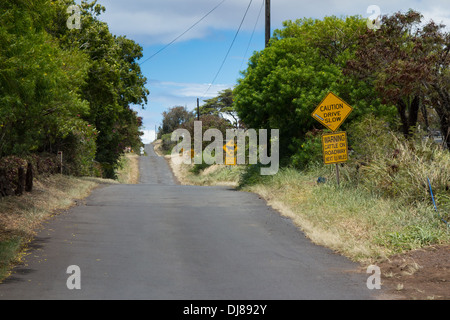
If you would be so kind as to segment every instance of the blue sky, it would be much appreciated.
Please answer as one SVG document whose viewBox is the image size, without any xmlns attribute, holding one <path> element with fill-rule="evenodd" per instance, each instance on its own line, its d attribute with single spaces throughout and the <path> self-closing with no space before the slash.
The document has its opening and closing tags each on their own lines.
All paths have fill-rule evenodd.
<svg viewBox="0 0 450 320">
<path fill-rule="evenodd" d="M 216 96 L 219 91 L 233 87 L 240 76 L 240 71 L 246 69 L 248 58 L 256 51 L 264 49 L 264 7 L 257 24 L 258 15 L 263 4 L 263 0 L 253 0 L 245 20 L 225 63 L 215 82 L 211 84 L 223 61 L 249 4 L 251 0 L 226 0 L 212 13 L 174 43 L 148 61 L 144 61 L 184 32 L 223 0 L 98 0 L 107 10 L 100 18 L 109 25 L 111 32 L 117 35 L 125 35 L 139 43 L 144 49 L 144 57 L 140 60 L 143 73 L 148 80 L 147 86 L 151 93 L 145 109 L 135 108 L 144 120 L 144 142 L 149 144 L 154 138 L 155 126 L 160 126 L 162 119 L 161 113 L 174 106 L 182 105 L 191 110 L 195 110 L 197 98 L 207 99 Z M 318 18 L 333 15 L 337 16 L 360 15 L 365 18 L 371 15 L 366 11 L 370 5 L 378 6 L 382 14 L 389 14 L 399 11 L 406 12 L 410 7 L 419 11 L 424 15 L 426 21 L 432 19 L 450 26 L 450 0 L 319 0 L 315 1 L 299 0 L 271 0 L 272 30 L 283 27 L 281 22 L 305 17 Z M 255 33 L 250 41 L 254 28 Z"/>
</svg>

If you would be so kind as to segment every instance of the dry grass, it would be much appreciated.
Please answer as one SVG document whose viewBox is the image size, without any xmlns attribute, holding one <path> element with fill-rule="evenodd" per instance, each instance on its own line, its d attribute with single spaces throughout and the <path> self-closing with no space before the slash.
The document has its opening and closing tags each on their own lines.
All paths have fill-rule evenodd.
<svg viewBox="0 0 450 320">
<path fill-rule="evenodd" d="M 337 187 L 328 176 L 328 182 L 324 184 L 317 184 L 317 172 L 301 172 L 291 169 L 282 169 L 278 174 L 267 179 L 262 183 L 247 186 L 243 189 L 257 193 L 264 197 L 270 205 L 283 214 L 289 216 L 305 233 L 313 242 L 328 247 L 353 260 L 366 263 L 383 260 L 395 253 L 400 253 L 430 245 L 447 244 L 450 240 L 450 235 L 429 204 L 404 205 L 395 199 L 381 197 L 369 192 L 363 188 L 352 186 L 345 186 Z"/>
<path fill-rule="evenodd" d="M 387 197 L 367 189 L 365 184 L 357 183 L 345 175 L 346 171 L 342 169 L 342 180 L 341 187 L 336 186 L 334 167 L 316 167 L 303 172 L 293 169 L 283 168 L 276 175 L 262 178 L 258 172 L 252 173 L 240 165 L 229 170 L 226 166 L 214 165 L 200 171 L 196 174 L 192 171 L 193 165 L 176 165 L 171 156 L 166 156 L 175 175 L 181 184 L 200 185 L 227 185 L 258 194 L 266 200 L 268 204 L 284 216 L 288 217 L 315 243 L 329 248 L 355 261 L 366 263 L 381 261 L 394 254 L 408 251 L 431 245 L 446 244 L 450 242 L 450 236 L 445 226 L 438 218 L 430 202 L 425 199 L 420 202 L 405 204 L 404 197 Z M 448 172 L 439 174 L 440 179 L 428 172 L 431 181 L 443 181 L 442 186 L 449 182 L 444 177 Z M 327 184 L 317 184 L 318 176 L 327 178 Z M 432 159 L 438 159 L 441 154 L 436 150 Z M 412 188 L 411 183 L 405 183 L 405 187 Z M 423 153 L 428 150 L 424 141 Z M 449 162 L 447 158 L 443 162 L 447 167 Z M 446 198 L 439 192 L 441 199 Z M 415 168 L 420 166 L 411 164 Z"/>
<path fill-rule="evenodd" d="M 165 157 L 168 161 L 173 173 L 179 182 L 180 184 L 187 185 L 212 186 L 224 186 L 237 187 L 239 183 L 240 172 L 242 171 L 242 167 L 237 166 L 215 165 L 210 166 L 203 170 L 198 175 L 191 172 L 193 165 L 181 164 L 176 163 L 173 159 L 174 155 L 166 155 Z"/>
<path fill-rule="evenodd" d="M 331 187 L 316 185 L 310 177 L 281 173 L 284 177 L 285 182 L 280 185 L 276 181 L 265 184 L 257 184 L 243 188 L 244 190 L 256 193 L 265 199 L 268 204 L 282 215 L 290 218 L 298 228 L 302 230 L 311 241 L 319 245 L 327 247 L 356 261 L 367 262 L 379 258 L 384 258 L 389 254 L 382 248 L 372 246 L 375 235 L 371 219 L 376 212 L 381 213 L 386 211 L 381 203 L 362 204 L 354 199 L 346 199 L 346 193 Z"/>
<path fill-rule="evenodd" d="M 0 240 L 4 240 L 8 235 L 15 234 L 27 235 L 32 234 L 35 227 L 57 210 L 62 210 L 67 209 L 74 204 L 74 199 L 81 199 L 87 196 L 98 184 L 94 179 L 91 181 L 80 178 L 75 178 L 58 175 L 37 179 L 34 182 L 33 192 L 27 193 L 20 197 L 10 197 L 2 198 L 0 204 Z"/>
<path fill-rule="evenodd" d="M 239 186 L 241 190 L 256 193 L 266 200 L 268 204 L 282 215 L 288 217 L 316 244 L 327 247 L 355 261 L 366 263 L 381 261 L 394 254 L 428 245 L 446 243 L 450 242 L 450 237 L 429 205 L 406 206 L 393 199 L 377 196 L 364 189 L 353 186 L 337 187 L 333 180 L 334 171 L 327 172 L 302 172 L 292 169 L 281 169 L 279 173 L 273 176 L 262 178 L 257 178 L 255 183 Z M 244 169 L 239 167 L 229 170 L 222 166 L 212 166 L 196 175 L 190 171 L 192 166 L 176 165 L 171 161 L 173 171 L 182 184 L 207 185 L 220 185 L 229 180 L 230 187 L 239 185 L 239 178 Z M 325 175 L 329 181 L 325 184 L 317 184 L 317 177 Z"/>
<path fill-rule="evenodd" d="M 34 182 L 33 192 L 25 194 L 19 197 L 13 196 L 0 199 L 0 280 L 7 276 L 11 265 L 20 261 L 21 253 L 24 249 L 26 245 L 33 237 L 38 227 L 45 221 L 63 210 L 67 210 L 78 201 L 88 196 L 92 190 L 102 184 L 118 183 L 117 181 L 97 178 L 77 178 L 59 175 L 54 175 L 47 177 L 38 177 Z"/>
<path fill-rule="evenodd" d="M 139 184 L 139 155 L 132 153 L 128 153 L 121 157 L 121 167 L 117 173 L 119 183 L 128 184 Z"/>
<path fill-rule="evenodd" d="M 159 139 L 155 141 L 154 140 L 153 145 L 154 149 L 157 155 L 162 156 L 163 156 L 163 152 L 161 148 L 162 146 L 162 141 L 163 140 Z"/>
<path fill-rule="evenodd" d="M 164 156 L 168 162 L 171 169 L 175 177 L 180 184 L 185 185 L 194 185 L 194 184 L 189 178 L 189 167 L 188 165 L 180 164 L 176 163 L 173 159 L 173 155 L 168 155 Z M 161 156 L 161 152 L 156 151 L 157 149 L 155 146 L 155 150 L 157 154 Z"/>
</svg>

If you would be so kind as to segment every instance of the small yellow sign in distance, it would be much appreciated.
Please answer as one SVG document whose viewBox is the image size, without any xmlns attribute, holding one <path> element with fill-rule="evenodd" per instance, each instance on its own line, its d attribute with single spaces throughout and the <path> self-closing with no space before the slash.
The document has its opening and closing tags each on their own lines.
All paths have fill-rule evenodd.
<svg viewBox="0 0 450 320">
<path fill-rule="evenodd" d="M 348 149 L 347 136 L 346 132 L 339 132 L 337 133 L 325 134 L 322 136 L 323 156 L 325 164 L 333 164 L 340 163 L 348 161 Z"/>
<path fill-rule="evenodd" d="M 236 157 L 228 157 L 228 155 L 225 159 L 225 164 L 228 165 L 232 166 L 236 165 Z"/>
<path fill-rule="evenodd" d="M 227 143 L 223 148 L 226 153 L 225 158 L 225 164 L 228 165 L 236 165 L 236 157 L 235 155 L 237 151 L 237 146 L 234 142 L 234 140 L 231 140 L 227 142 Z"/>
<path fill-rule="evenodd" d="M 236 151 L 237 151 L 237 146 L 234 142 L 234 140 L 230 140 L 225 144 L 223 148 L 227 155 L 230 156 L 234 156 Z"/>
<path fill-rule="evenodd" d="M 313 118 L 315 119 L 332 131 L 336 131 L 345 120 L 348 116 L 353 110 L 353 108 L 343 100 L 334 94 L 331 91 L 312 113 Z"/>
</svg>

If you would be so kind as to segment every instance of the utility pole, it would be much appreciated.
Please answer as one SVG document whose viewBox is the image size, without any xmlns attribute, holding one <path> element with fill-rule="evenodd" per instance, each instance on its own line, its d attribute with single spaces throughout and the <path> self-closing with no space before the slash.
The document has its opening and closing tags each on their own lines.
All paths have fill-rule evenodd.
<svg viewBox="0 0 450 320">
<path fill-rule="evenodd" d="M 200 119 L 200 115 L 199 102 L 199 98 L 197 98 L 197 118 L 198 122 Z"/>
<path fill-rule="evenodd" d="M 271 9 L 270 0 L 265 0 L 265 17 L 266 15 L 265 22 L 265 47 L 267 48 L 269 45 L 269 41 L 271 37 Z"/>
</svg>

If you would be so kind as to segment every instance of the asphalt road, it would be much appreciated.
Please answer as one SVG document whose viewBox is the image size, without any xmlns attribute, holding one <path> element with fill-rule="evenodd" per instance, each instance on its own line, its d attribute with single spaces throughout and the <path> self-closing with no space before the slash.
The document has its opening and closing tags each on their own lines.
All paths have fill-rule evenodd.
<svg viewBox="0 0 450 320">
<path fill-rule="evenodd" d="M 0 286 L 0 299 L 106 299 L 234 300 L 351 299 L 373 299 L 377 293 L 366 288 L 366 282 L 369 274 L 355 272 L 357 265 L 325 248 L 312 244 L 291 222 L 272 210 L 255 194 L 240 192 L 224 187 L 202 187 L 177 185 L 165 160 L 155 155 L 152 148 L 147 147 L 148 156 L 140 158 L 141 183 L 137 185 L 110 185 L 97 189 L 82 204 L 50 220 L 37 235 L 23 261 Z M 81 289 L 69 289 L 67 268 L 73 265 L 79 266 Z"/>
</svg>

